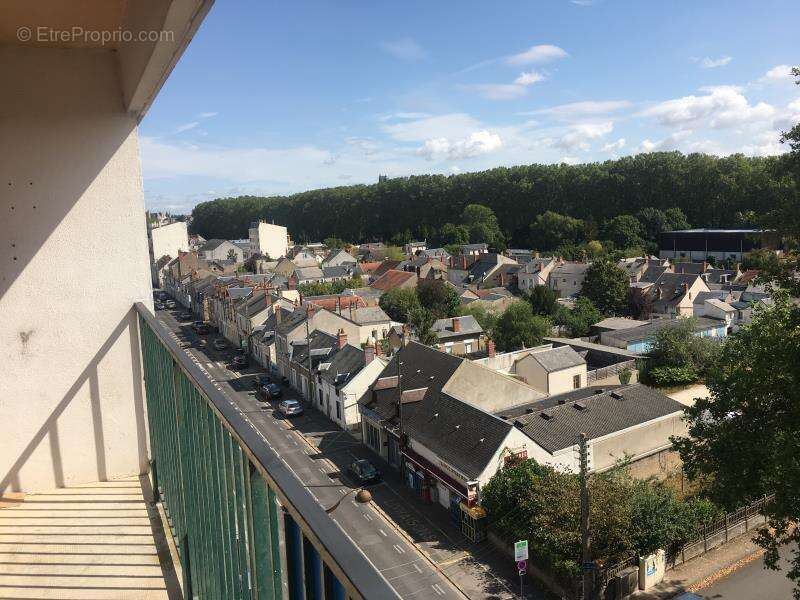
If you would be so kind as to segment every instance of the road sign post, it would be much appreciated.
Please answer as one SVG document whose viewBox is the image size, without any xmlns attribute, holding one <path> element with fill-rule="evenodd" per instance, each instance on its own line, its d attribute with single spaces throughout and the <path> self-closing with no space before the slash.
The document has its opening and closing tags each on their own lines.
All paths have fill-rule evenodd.
<svg viewBox="0 0 800 600">
<path fill-rule="evenodd" d="M 514 545 L 514 556 L 517 566 L 520 579 L 520 599 L 524 598 L 523 591 L 523 577 L 527 570 L 527 561 L 529 557 L 528 548 L 528 541 L 526 540 L 516 541 Z"/>
</svg>

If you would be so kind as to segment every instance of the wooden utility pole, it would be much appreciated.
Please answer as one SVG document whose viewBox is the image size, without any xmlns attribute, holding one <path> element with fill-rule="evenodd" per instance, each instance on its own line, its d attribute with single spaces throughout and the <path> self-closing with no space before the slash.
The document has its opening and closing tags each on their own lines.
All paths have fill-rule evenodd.
<svg viewBox="0 0 800 600">
<path fill-rule="evenodd" d="M 589 462 L 587 443 L 587 435 L 581 432 L 578 436 L 578 444 L 580 475 L 581 533 L 582 557 L 582 578 L 583 600 L 590 600 L 593 596 L 593 587 L 594 575 L 590 567 L 592 563 L 591 554 L 591 534 L 589 514 L 589 507 L 590 501 L 588 485 L 588 474 Z"/>
</svg>

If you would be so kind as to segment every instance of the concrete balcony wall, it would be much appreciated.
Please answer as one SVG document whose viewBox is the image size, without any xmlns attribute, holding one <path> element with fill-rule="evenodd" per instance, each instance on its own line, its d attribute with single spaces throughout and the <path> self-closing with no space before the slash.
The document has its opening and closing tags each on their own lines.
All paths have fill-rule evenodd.
<svg viewBox="0 0 800 600">
<path fill-rule="evenodd" d="M 152 302 L 146 230 L 135 115 L 124 108 L 116 53 L 108 50 L 19 47 L 0 48 L 0 184 L 0 359 L 3 366 L 3 382 L 0 386 L 0 492 L 33 490 L 143 473 L 148 457 L 136 318 L 132 308 L 134 301 Z"/>
</svg>

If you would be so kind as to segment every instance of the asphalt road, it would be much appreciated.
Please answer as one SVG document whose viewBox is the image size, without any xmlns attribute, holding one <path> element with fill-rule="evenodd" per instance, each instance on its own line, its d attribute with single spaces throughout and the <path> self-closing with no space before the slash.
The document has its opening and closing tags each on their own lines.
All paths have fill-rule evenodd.
<svg viewBox="0 0 800 600">
<path fill-rule="evenodd" d="M 464 595 L 453 586 L 416 547 L 407 541 L 369 504 L 357 504 L 351 492 L 357 485 L 338 471 L 334 471 L 294 428 L 294 422 L 305 417 L 283 418 L 277 410 L 277 402 L 265 403 L 258 401 L 254 393 L 252 382 L 258 376 L 253 368 L 248 375 L 231 371 L 227 367 L 230 351 L 216 352 L 211 346 L 214 335 L 198 336 L 191 331 L 189 322 L 179 323 L 174 316 L 183 310 L 157 311 L 158 318 L 183 341 L 187 352 L 209 376 L 218 388 L 263 434 L 285 463 L 310 490 L 321 506 L 328 508 L 341 500 L 339 506 L 331 513 L 332 517 L 403 598 L 463 599 Z M 284 399 L 295 397 L 288 388 L 284 387 Z M 207 347 L 199 348 L 198 340 L 207 339 Z"/>
<path fill-rule="evenodd" d="M 694 592 L 705 600 L 792 600 L 793 583 L 785 576 L 790 567 L 785 553 L 781 561 L 781 571 L 768 570 L 764 568 L 763 559 L 759 558 L 735 571 L 728 576 L 717 581 L 708 587 Z"/>
</svg>

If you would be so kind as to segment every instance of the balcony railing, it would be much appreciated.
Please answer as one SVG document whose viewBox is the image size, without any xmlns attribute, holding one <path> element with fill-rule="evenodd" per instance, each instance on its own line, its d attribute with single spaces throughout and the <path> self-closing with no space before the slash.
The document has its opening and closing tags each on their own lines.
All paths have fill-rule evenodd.
<svg viewBox="0 0 800 600">
<path fill-rule="evenodd" d="M 143 304 L 137 303 L 147 402 L 154 490 L 164 507 L 180 557 L 185 598 L 217 598 L 226 600 L 299 599 L 382 599 L 400 598 L 396 592 L 319 504 L 263 437 L 195 364 L 172 335 Z"/>
</svg>

